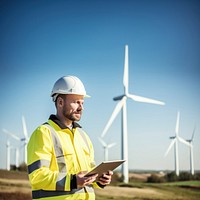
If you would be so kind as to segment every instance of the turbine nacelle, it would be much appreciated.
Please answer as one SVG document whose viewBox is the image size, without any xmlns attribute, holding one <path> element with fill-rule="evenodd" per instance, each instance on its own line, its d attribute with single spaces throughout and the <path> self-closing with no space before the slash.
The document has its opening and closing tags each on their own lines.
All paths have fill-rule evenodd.
<svg viewBox="0 0 200 200">
<path fill-rule="evenodd" d="M 115 101 L 119 101 L 120 100 L 125 96 L 127 95 L 119 95 L 121 96 L 114 97 L 113 100 Z"/>
</svg>

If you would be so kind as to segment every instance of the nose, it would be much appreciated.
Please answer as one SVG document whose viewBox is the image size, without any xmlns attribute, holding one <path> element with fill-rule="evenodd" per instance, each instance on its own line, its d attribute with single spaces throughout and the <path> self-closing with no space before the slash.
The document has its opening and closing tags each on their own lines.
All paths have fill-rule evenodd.
<svg viewBox="0 0 200 200">
<path fill-rule="evenodd" d="M 84 110 L 84 108 L 83 104 L 79 104 L 79 110 Z"/>
</svg>

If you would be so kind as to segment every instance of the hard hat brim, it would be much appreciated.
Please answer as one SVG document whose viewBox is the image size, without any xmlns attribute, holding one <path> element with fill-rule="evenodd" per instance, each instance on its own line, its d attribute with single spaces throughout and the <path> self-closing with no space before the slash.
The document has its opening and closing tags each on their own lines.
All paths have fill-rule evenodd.
<svg viewBox="0 0 200 200">
<path fill-rule="evenodd" d="M 84 98 L 91 98 L 91 96 L 86 94 L 85 96 L 84 94 Z"/>
<path fill-rule="evenodd" d="M 66 94 L 73 95 L 72 93 L 59 93 L 51 95 L 53 101 L 55 102 L 59 94 Z M 85 99 L 86 98 L 91 98 L 91 96 L 86 94 L 87 95 L 83 95 Z M 82 94 L 75 94 L 74 92 L 74 95 L 81 95 Z"/>
</svg>

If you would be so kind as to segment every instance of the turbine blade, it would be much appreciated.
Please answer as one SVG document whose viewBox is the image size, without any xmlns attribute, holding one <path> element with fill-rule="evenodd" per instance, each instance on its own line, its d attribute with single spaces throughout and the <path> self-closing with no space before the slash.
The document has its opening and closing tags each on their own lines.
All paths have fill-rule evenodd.
<svg viewBox="0 0 200 200">
<path fill-rule="evenodd" d="M 103 139 L 99 137 L 98 137 L 99 140 L 101 144 L 105 147 L 108 145 L 103 141 Z"/>
<path fill-rule="evenodd" d="M 191 139 L 192 142 L 193 140 L 196 128 L 196 124 L 193 130 L 193 133 Z"/>
<path fill-rule="evenodd" d="M 125 45 L 125 54 L 124 69 L 124 73 L 123 82 L 125 93 L 125 94 L 128 93 L 128 45 Z"/>
<path fill-rule="evenodd" d="M 177 119 L 176 123 L 175 134 L 178 135 L 179 131 L 179 124 L 180 116 L 180 112 L 178 110 L 177 115 Z"/>
<path fill-rule="evenodd" d="M 19 141 L 20 141 L 20 138 L 15 135 L 7 130 L 6 129 L 2 129 L 4 133 L 8 134 L 9 135 L 15 139 Z"/>
<path fill-rule="evenodd" d="M 164 156 L 168 156 L 167 155 L 171 149 L 174 144 L 176 140 L 177 139 L 173 139 L 168 148 L 167 151 L 166 151 Z"/>
<path fill-rule="evenodd" d="M 112 143 L 107 146 L 109 148 L 110 148 L 116 145 L 116 143 Z"/>
<path fill-rule="evenodd" d="M 126 97 L 123 97 L 121 101 L 118 102 L 111 116 L 104 129 L 101 135 L 102 139 L 110 127 L 112 123 L 121 109 L 126 99 Z"/>
<path fill-rule="evenodd" d="M 22 115 L 22 122 L 23 128 L 23 132 L 26 142 L 28 140 L 28 136 L 26 124 L 24 115 L 23 117 Z"/>
<path fill-rule="evenodd" d="M 190 147 L 191 146 L 189 142 L 185 141 L 184 139 L 179 136 L 177 136 L 177 139 L 182 143 Z"/>
<path fill-rule="evenodd" d="M 147 98 L 135 95 L 129 94 L 128 97 L 129 97 L 135 101 L 139 102 L 150 103 L 154 104 L 165 105 L 165 103 L 157 100 Z"/>
</svg>

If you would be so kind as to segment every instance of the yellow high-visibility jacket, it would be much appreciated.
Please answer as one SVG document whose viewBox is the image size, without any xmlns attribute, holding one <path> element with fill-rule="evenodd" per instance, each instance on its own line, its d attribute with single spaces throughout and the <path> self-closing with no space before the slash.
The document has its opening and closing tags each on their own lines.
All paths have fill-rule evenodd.
<svg viewBox="0 0 200 200">
<path fill-rule="evenodd" d="M 40 126 L 34 131 L 28 143 L 27 148 L 27 159 L 29 178 L 32 188 L 32 198 L 45 200 L 49 199 L 54 200 L 68 200 L 66 199 L 74 200 L 85 199 L 91 200 L 95 199 L 95 196 L 93 187 L 104 187 L 98 183 L 93 183 L 92 185 L 81 188 L 77 188 L 76 178 L 76 174 L 82 171 L 89 171 L 95 166 L 94 161 L 94 152 L 92 144 L 88 136 L 81 128 L 76 122 L 75 122 L 72 130 L 57 123 L 58 121 L 54 115 L 51 115 L 47 123 Z"/>
</svg>

